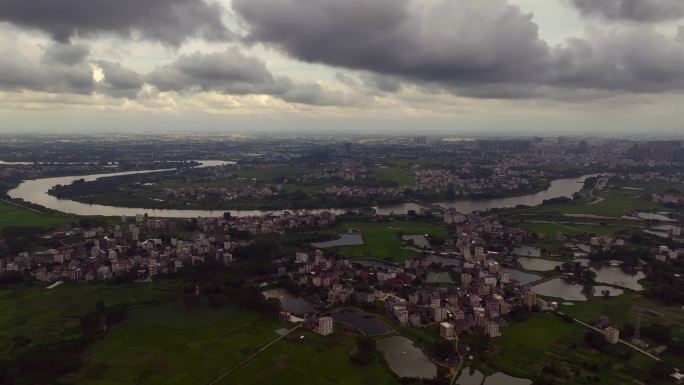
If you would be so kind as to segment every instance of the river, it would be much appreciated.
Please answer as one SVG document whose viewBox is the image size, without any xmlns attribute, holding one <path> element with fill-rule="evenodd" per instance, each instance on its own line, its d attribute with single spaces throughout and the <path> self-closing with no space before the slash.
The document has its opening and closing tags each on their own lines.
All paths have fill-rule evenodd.
<svg viewBox="0 0 684 385">
<path fill-rule="evenodd" d="M 92 181 L 99 178 L 157 172 L 170 170 L 143 170 L 127 172 L 34 179 L 22 182 L 18 187 L 8 192 L 9 196 L 65 213 L 87 216 L 134 216 L 138 214 L 146 213 L 151 217 L 181 218 L 214 217 L 222 216 L 224 212 L 228 211 L 234 216 L 240 217 L 270 214 L 281 214 L 286 211 L 297 212 L 293 210 L 193 210 L 132 208 L 82 203 L 66 199 L 60 199 L 48 194 L 49 190 L 57 185 L 68 185 L 80 179 L 87 181 Z M 508 208 L 520 205 L 527 205 L 532 206 L 541 204 L 544 200 L 564 196 L 571 196 L 582 189 L 584 180 L 594 175 L 587 175 L 582 177 L 558 179 L 553 181 L 547 190 L 537 193 L 516 197 L 476 200 L 476 199 L 434 203 L 425 205 L 414 203 L 406 203 L 375 207 L 379 215 L 404 214 L 411 210 L 419 210 L 437 205 L 448 208 L 454 208 L 463 213 L 470 213 L 474 211 L 483 211 L 494 208 Z M 310 213 L 331 212 L 342 214 L 353 210 L 342 208 L 329 208 L 331 209 L 305 210 Z M 232 162 L 220 161 L 199 161 L 202 167 L 208 167 L 232 164 Z"/>
</svg>

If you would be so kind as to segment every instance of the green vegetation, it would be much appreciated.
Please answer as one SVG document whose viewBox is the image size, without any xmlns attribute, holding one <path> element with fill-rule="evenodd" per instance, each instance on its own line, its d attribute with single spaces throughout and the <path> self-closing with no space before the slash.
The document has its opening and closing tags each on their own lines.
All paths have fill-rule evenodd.
<svg viewBox="0 0 684 385">
<path fill-rule="evenodd" d="M 378 167 L 371 169 L 371 171 L 373 176 L 381 185 L 390 182 L 398 186 L 402 186 L 411 185 L 415 184 L 415 178 L 413 170 L 405 168 L 385 167 Z"/>
<path fill-rule="evenodd" d="M 628 232 L 633 231 L 636 229 L 624 226 L 611 226 L 575 224 L 555 223 L 522 223 L 515 226 L 521 229 L 531 232 L 544 235 L 548 237 L 555 237 L 557 231 L 565 235 L 595 234 L 600 235 L 614 235 L 619 232 Z"/>
<path fill-rule="evenodd" d="M 491 359 L 491 363 L 500 370 L 512 375 L 523 377 L 528 376 L 536 363 L 542 360 L 554 345 L 574 334 L 581 332 L 582 328 L 577 324 L 566 322 L 553 315 L 547 314 L 538 314 L 527 320 L 513 324 L 502 330 L 502 337 L 495 341 L 497 346 L 501 348 L 501 353 Z"/>
<path fill-rule="evenodd" d="M 279 342 L 268 350 L 262 353 L 253 361 L 228 376 L 220 384 L 224 385 L 233 384 L 245 385 L 270 383 L 275 384 L 310 384 L 314 385 L 341 384 L 345 385 L 370 384 L 388 385 L 400 383 L 377 353 L 374 361 L 362 366 L 350 362 L 351 353 L 356 347 L 355 334 L 337 331 L 334 335 L 324 337 L 308 332 L 299 331 L 293 334 L 293 337 Z M 305 342 L 298 342 L 296 337 L 305 336 Z"/>
<path fill-rule="evenodd" d="M 58 214 L 41 214 L 3 202 L 0 202 L 0 230 L 1 230 L 7 227 L 51 227 L 75 222 L 74 217 Z"/>
<path fill-rule="evenodd" d="M 495 341 L 496 345 L 501 348 L 501 352 L 488 360 L 494 368 L 514 376 L 540 379 L 540 383 L 554 383 L 552 378 L 562 379 L 562 384 L 581 384 L 596 383 L 614 385 L 632 383 L 634 378 L 643 379 L 654 362 L 641 354 L 635 353 L 623 345 L 608 346 L 601 351 L 595 350 L 585 342 L 586 329 L 577 324 L 569 322 L 550 314 L 535 314 L 530 318 L 512 325 L 502 330 L 503 336 Z"/>
<path fill-rule="evenodd" d="M 633 192 L 612 192 L 601 196 L 594 201 L 583 199 L 565 204 L 549 205 L 544 205 L 529 209 L 522 210 L 526 213 L 550 213 L 573 214 L 584 214 L 609 217 L 620 217 L 630 212 L 641 210 L 648 211 L 652 210 L 663 209 L 662 205 L 635 196 Z"/>
<path fill-rule="evenodd" d="M 110 330 L 104 339 L 95 343 L 88 349 L 89 357 L 79 373 L 65 378 L 64 382 L 75 382 L 79 384 L 156 384 L 201 385 L 209 383 L 279 336 L 276 329 L 286 326 L 259 314 L 230 307 L 217 309 L 206 306 L 190 309 L 178 306 L 147 307 L 131 314 L 131 320 Z"/>
<path fill-rule="evenodd" d="M 449 236 L 445 228 L 439 226 L 413 222 L 397 222 L 381 223 L 359 222 L 343 222 L 335 227 L 321 232 L 321 234 L 334 235 L 345 233 L 350 229 L 357 231 L 363 236 L 365 244 L 361 246 L 347 246 L 331 249 L 340 255 L 351 258 L 389 259 L 396 262 L 400 262 L 418 257 L 421 253 L 412 249 L 407 249 L 407 242 L 401 239 L 401 234 L 426 234 L 443 239 Z"/>
<path fill-rule="evenodd" d="M 621 326 L 627 323 L 633 323 L 635 320 L 635 315 L 633 311 L 638 308 L 643 310 L 642 319 L 642 325 L 657 323 L 671 327 L 673 331 L 673 336 L 684 339 L 684 312 L 679 308 L 675 306 L 665 306 L 658 303 L 635 292 L 628 292 L 623 295 L 609 298 L 599 298 L 583 302 L 577 302 L 572 306 L 562 306 L 561 311 L 580 320 L 590 323 L 597 321 L 602 316 L 606 316 L 617 325 Z"/>
<path fill-rule="evenodd" d="M 108 306 L 125 305 L 133 307 L 166 301 L 175 297 L 174 291 L 180 283 L 173 281 L 165 281 L 149 284 L 121 285 L 117 286 L 104 284 L 95 285 L 83 284 L 65 284 L 48 291 L 43 285 L 16 286 L 0 289 L 0 351 L 6 355 L 14 353 L 12 337 L 23 336 L 30 338 L 33 344 L 45 343 L 78 333 L 79 318 L 93 309 L 97 301 L 104 301 Z"/>
</svg>

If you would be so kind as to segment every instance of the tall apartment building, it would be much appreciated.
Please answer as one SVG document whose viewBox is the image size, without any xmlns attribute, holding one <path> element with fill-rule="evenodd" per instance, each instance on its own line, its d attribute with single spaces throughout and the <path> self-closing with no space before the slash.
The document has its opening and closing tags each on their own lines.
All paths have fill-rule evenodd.
<svg viewBox="0 0 684 385">
<path fill-rule="evenodd" d="M 318 321 L 318 333 L 324 336 L 326 336 L 333 333 L 334 329 L 333 326 L 334 320 L 330 317 L 321 317 Z"/>
<path fill-rule="evenodd" d="M 524 305 L 529 309 L 527 310 L 531 310 L 534 305 L 535 305 L 537 301 L 537 297 L 536 293 L 530 290 L 529 290 L 525 292 L 524 299 Z"/>
</svg>

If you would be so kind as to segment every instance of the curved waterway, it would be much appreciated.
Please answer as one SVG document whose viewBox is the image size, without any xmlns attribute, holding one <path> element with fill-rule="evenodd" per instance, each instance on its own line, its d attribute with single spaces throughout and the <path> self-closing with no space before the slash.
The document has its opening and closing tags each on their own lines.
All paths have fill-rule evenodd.
<svg viewBox="0 0 684 385">
<path fill-rule="evenodd" d="M 167 171 L 171 170 L 149 170 L 102 174 L 58 177 L 29 180 L 22 182 L 19 186 L 8 193 L 10 197 L 23 200 L 65 213 L 88 216 L 131 216 L 146 213 L 151 217 L 182 218 L 211 217 L 217 217 L 228 211 L 233 215 L 239 217 L 272 214 L 281 214 L 285 212 L 297 212 L 297 210 L 185 210 L 177 209 L 155 209 L 120 207 L 83 203 L 66 199 L 60 199 L 48 194 L 49 190 L 57 185 L 68 185 L 80 179 L 87 181 L 92 181 L 99 178 Z M 576 178 L 568 178 L 553 180 L 549 189 L 538 193 L 515 197 L 478 200 L 474 199 L 449 202 L 440 202 L 430 205 L 425 205 L 414 203 L 407 203 L 375 207 L 379 215 L 404 214 L 411 210 L 417 211 L 434 206 L 440 206 L 448 208 L 454 208 L 463 213 L 470 213 L 476 211 L 483 211 L 494 208 L 507 208 L 523 205 L 535 206 L 541 204 L 544 200 L 564 196 L 571 196 L 582 189 L 585 179 L 594 175 L 588 175 Z M 338 214 L 343 214 L 354 209 L 336 208 L 312 210 L 301 210 L 309 213 L 332 212 Z M 199 161 L 203 167 L 219 166 L 234 163 L 225 161 Z"/>
</svg>

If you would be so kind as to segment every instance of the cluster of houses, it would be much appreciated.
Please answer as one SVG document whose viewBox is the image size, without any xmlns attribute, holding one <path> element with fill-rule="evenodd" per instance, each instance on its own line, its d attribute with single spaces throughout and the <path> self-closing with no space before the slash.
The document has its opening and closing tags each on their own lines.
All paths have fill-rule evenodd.
<svg viewBox="0 0 684 385">
<path fill-rule="evenodd" d="M 279 187 L 259 186 L 240 186 L 238 187 L 195 187 L 173 188 L 164 188 L 163 193 L 167 198 L 200 201 L 209 201 L 213 202 L 222 201 L 230 201 L 244 199 L 270 199 L 279 193 Z"/>
<path fill-rule="evenodd" d="M 199 218 L 191 240 L 155 237 L 155 234 L 172 233 L 181 230 L 176 221 L 165 219 L 152 219 L 140 214 L 134 218 L 121 217 L 121 224 L 106 227 L 84 228 L 66 228 L 55 231 L 48 236 L 62 245 L 56 248 L 39 252 L 23 252 L 0 259 L 0 271 L 27 271 L 39 281 L 50 282 L 66 280 L 77 281 L 105 281 L 119 278 L 148 280 L 157 275 L 170 273 L 187 265 L 205 261 L 209 257 L 223 261 L 228 265 L 232 260 L 231 249 L 249 244 L 251 240 L 229 236 L 231 229 L 254 234 L 281 232 L 289 229 L 327 227 L 336 219 L 334 213 L 300 214 L 285 213 L 280 215 L 241 217 Z M 0 249 L 4 248 L 6 241 L 0 239 Z"/>
<path fill-rule="evenodd" d="M 371 175 L 368 169 L 365 167 L 353 164 L 344 164 L 338 167 L 325 168 L 321 170 L 300 176 L 297 180 L 298 183 L 325 182 L 328 181 L 340 181 L 352 182 L 368 178 Z"/>
<path fill-rule="evenodd" d="M 461 172 L 457 174 L 450 170 L 430 169 L 416 171 L 416 183 L 423 190 L 443 191 L 448 188 L 452 188 L 455 192 L 455 196 L 469 196 L 478 193 L 486 192 L 515 191 L 527 188 L 530 184 L 530 177 L 510 174 L 505 170 L 496 170 L 491 177 L 463 177 Z"/>
<path fill-rule="evenodd" d="M 325 290 L 327 294 L 326 303 L 346 306 L 382 302 L 386 312 L 402 326 L 419 328 L 434 324 L 439 324 L 441 336 L 449 340 L 456 340 L 459 333 L 480 330 L 493 338 L 501 336 L 501 329 L 507 325 L 505 317 L 516 306 L 525 306 L 530 310 L 551 310 L 554 305 L 537 297 L 529 288 L 512 278 L 499 261 L 507 253 L 487 251 L 485 235 L 491 244 L 510 239 L 520 239 L 526 234 L 519 230 L 505 227 L 496 222 L 483 219 L 476 215 L 464 215 L 447 210 L 455 238 L 449 247 L 459 251 L 428 255 L 399 264 L 380 261 L 361 261 L 335 257 L 320 250 L 295 253 L 293 268 L 285 272 L 293 282 L 304 288 Z M 455 277 L 460 284 L 425 283 L 424 278 L 434 269 L 438 269 Z M 283 311 L 284 319 L 292 315 Z"/>
</svg>

